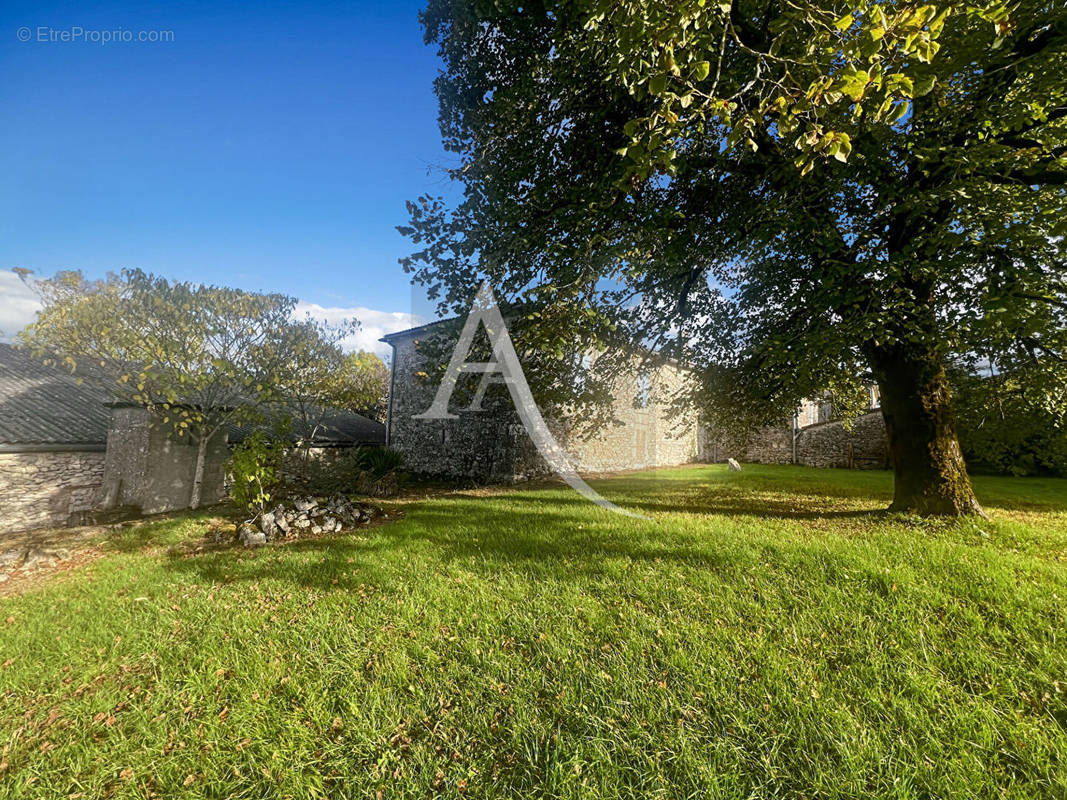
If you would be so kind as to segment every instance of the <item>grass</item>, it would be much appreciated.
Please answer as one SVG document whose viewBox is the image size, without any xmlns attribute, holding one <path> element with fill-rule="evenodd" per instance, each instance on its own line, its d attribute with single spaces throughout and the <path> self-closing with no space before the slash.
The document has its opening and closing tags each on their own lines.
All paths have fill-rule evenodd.
<svg viewBox="0 0 1067 800">
<path fill-rule="evenodd" d="M 594 482 L 607 497 L 653 517 L 643 522 L 604 512 L 561 486 L 459 494 L 392 505 L 403 518 L 356 534 L 249 551 L 193 552 L 186 544 L 204 534 L 204 514 L 130 528 L 110 541 L 105 558 L 0 603 L 0 797 L 355 797 L 856 798 L 1067 798 L 1067 480 L 977 478 L 990 521 L 933 522 L 882 515 L 892 491 L 888 474 L 752 466 L 737 474 L 708 465 Z"/>
</svg>

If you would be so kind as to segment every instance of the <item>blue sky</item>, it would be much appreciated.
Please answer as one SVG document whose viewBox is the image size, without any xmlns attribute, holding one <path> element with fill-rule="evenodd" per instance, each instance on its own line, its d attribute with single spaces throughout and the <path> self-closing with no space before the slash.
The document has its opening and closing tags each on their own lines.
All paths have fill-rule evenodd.
<svg viewBox="0 0 1067 800">
<path fill-rule="evenodd" d="M 19 266 L 47 274 L 63 268 L 79 268 L 94 277 L 129 265 L 177 278 L 289 293 L 324 308 L 426 313 L 429 307 L 412 290 L 397 261 L 410 247 L 394 228 L 406 221 L 404 202 L 424 192 L 452 193 L 439 169 L 453 159 L 441 147 L 432 82 L 440 66 L 433 49 L 425 46 L 416 16 L 422 2 L 317 3 L 4 3 L 0 9 L 0 176 L 0 271 Z M 85 31 L 173 31 L 172 43 L 42 41 L 80 28 Z M 14 283 L 0 275 L 0 292 L 14 302 Z"/>
</svg>

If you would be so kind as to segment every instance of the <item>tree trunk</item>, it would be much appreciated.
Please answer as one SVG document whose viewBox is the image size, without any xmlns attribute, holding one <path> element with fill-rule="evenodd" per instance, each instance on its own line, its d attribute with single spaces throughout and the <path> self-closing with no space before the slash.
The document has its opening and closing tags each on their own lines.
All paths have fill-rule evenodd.
<svg viewBox="0 0 1067 800">
<path fill-rule="evenodd" d="M 949 386 L 942 360 L 938 354 L 899 347 L 877 351 L 872 358 L 872 366 L 880 384 L 882 410 L 887 430 L 891 461 L 894 471 L 894 499 L 889 510 L 924 515 L 952 516 L 985 515 L 976 499 L 961 453 L 952 412 Z"/>
<path fill-rule="evenodd" d="M 198 440 L 197 454 L 190 500 L 190 508 L 195 509 L 199 508 L 201 500 L 201 493 L 204 474 L 207 449 L 210 440 L 210 436 L 201 435 Z"/>
</svg>

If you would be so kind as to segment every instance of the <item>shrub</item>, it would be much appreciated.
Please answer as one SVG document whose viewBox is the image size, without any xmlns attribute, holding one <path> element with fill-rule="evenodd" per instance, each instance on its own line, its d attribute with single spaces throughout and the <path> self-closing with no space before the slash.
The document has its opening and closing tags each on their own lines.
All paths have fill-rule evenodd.
<svg viewBox="0 0 1067 800">
<path fill-rule="evenodd" d="M 257 431 L 249 436 L 232 450 L 227 466 L 232 481 L 231 498 L 240 506 L 254 512 L 262 512 L 281 487 L 282 468 L 285 451 L 285 442 L 281 440 L 270 441 L 262 431 Z"/>
<path fill-rule="evenodd" d="M 369 472 L 373 478 L 378 479 L 398 470 L 403 466 L 403 457 L 398 451 L 381 447 L 360 447 L 353 450 L 353 458 L 362 471 Z"/>
<path fill-rule="evenodd" d="M 972 375 L 954 375 L 955 399 L 961 448 L 971 470 L 1011 475 L 1067 475 L 1067 431 L 1060 422 L 1060 415 L 1032 401 L 1027 392 L 1025 383 L 1010 376 L 979 377 Z"/>
</svg>

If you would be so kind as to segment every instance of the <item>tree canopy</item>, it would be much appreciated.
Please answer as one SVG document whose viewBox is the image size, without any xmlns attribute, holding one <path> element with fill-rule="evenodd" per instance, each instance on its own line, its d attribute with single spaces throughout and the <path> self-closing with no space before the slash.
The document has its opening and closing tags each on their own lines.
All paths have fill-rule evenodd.
<svg viewBox="0 0 1067 800">
<path fill-rule="evenodd" d="M 929 4 L 910 2 L 619 0 L 532 3 L 432 0 L 423 14 L 427 43 L 436 44 L 446 67 L 436 83 L 444 144 L 460 161 L 449 173 L 465 190 L 454 206 L 428 196 L 410 204 L 411 224 L 403 228 L 419 249 L 401 263 L 446 307 L 462 308 L 484 275 L 503 296 L 543 316 L 519 335 L 531 345 L 633 343 L 678 359 L 701 377 L 695 397 L 708 417 L 756 424 L 787 412 L 803 397 L 829 390 L 848 398 L 868 375 L 881 384 L 897 482 L 895 507 L 938 514 L 977 511 L 956 442 L 945 364 L 1025 363 L 1061 420 L 1067 383 L 1067 295 L 1062 238 L 1067 229 L 1067 20 L 1063 0 Z"/>
<path fill-rule="evenodd" d="M 207 445 L 231 424 L 276 424 L 297 415 L 312 434 L 324 406 L 365 408 L 377 402 L 381 392 L 380 372 L 364 359 L 353 361 L 340 350 L 340 339 L 359 323 L 352 321 L 336 328 L 311 319 L 294 319 L 296 299 L 284 295 L 247 292 L 239 289 L 174 281 L 137 270 L 125 270 L 101 280 L 88 280 L 78 271 L 61 272 L 51 278 L 30 281 L 28 271 L 21 272 L 43 299 L 43 309 L 18 338 L 38 355 L 66 367 L 83 378 L 99 382 L 118 400 L 147 408 L 174 439 L 189 439 L 199 447 L 190 505 L 198 507 Z"/>
</svg>

